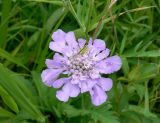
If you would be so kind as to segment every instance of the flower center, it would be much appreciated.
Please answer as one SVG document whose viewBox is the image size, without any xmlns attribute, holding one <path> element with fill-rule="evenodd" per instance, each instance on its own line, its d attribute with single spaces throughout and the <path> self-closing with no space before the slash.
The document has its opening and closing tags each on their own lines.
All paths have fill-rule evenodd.
<svg viewBox="0 0 160 123">
<path fill-rule="evenodd" d="M 89 71 L 93 69 L 93 63 L 90 57 L 87 55 L 86 54 L 82 55 L 78 54 L 79 55 L 75 55 L 70 58 L 69 57 L 70 65 L 69 63 L 69 68 L 72 73 L 76 73 L 74 72 L 79 73 L 80 73 L 84 75 L 86 75 Z"/>
</svg>

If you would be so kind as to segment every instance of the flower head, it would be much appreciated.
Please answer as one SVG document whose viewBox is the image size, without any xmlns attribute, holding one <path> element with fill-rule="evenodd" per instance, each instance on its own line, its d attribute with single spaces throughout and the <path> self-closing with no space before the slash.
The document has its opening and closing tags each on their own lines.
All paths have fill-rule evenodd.
<svg viewBox="0 0 160 123">
<path fill-rule="evenodd" d="M 109 78 L 105 78 L 101 77 L 101 74 L 110 74 L 114 72 L 119 70 L 121 67 L 121 61 L 120 57 L 116 55 L 108 58 L 110 50 L 106 48 L 104 40 L 96 39 L 93 41 L 91 38 L 88 44 L 86 52 L 82 53 L 81 54 L 81 50 L 85 47 L 86 40 L 82 39 L 78 39 L 78 41 L 77 42 L 73 32 L 70 32 L 66 33 L 59 29 L 57 31 L 53 33 L 52 37 L 53 41 L 49 43 L 49 48 L 54 51 L 56 52 L 53 58 L 54 59 L 46 59 L 46 61 L 47 69 L 44 70 L 41 75 L 43 82 L 48 86 L 56 88 L 61 88 L 56 92 L 56 97 L 60 100 L 66 102 L 68 101 L 69 97 L 77 97 L 80 93 L 89 92 L 91 96 L 92 103 L 97 106 L 100 105 L 105 102 L 107 98 L 106 91 L 109 91 L 112 87 L 112 80 Z M 68 76 L 64 78 L 59 78 L 60 73 L 61 74 L 65 74 Z"/>
</svg>

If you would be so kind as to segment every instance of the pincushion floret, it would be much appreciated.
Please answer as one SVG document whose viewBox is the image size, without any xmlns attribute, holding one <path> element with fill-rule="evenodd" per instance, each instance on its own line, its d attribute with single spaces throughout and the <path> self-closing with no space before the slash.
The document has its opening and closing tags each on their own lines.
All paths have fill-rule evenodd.
<svg viewBox="0 0 160 123">
<path fill-rule="evenodd" d="M 105 78 L 100 75 L 105 74 L 110 74 L 117 71 L 121 68 L 121 61 L 120 57 L 116 55 L 114 56 L 109 57 L 110 50 L 106 48 L 105 42 L 103 40 L 99 39 L 95 39 L 94 42 L 90 37 L 90 39 L 87 45 L 87 49 L 85 52 L 81 53 L 86 43 L 86 39 L 80 39 L 76 40 L 74 33 L 75 32 L 70 32 L 66 33 L 60 29 L 57 30 L 57 31 L 52 34 L 52 40 L 49 45 L 50 49 L 56 52 L 54 55 L 53 59 L 46 59 L 46 61 L 47 69 L 43 70 L 42 75 L 41 73 L 42 80 L 46 85 L 58 89 L 56 93 L 56 97 L 61 101 L 66 102 L 68 101 L 70 97 L 76 97 L 81 93 L 88 92 L 91 96 L 91 100 L 93 104 L 97 106 L 102 104 L 103 103 L 107 100 L 107 96 L 106 92 L 110 90 L 112 87 L 112 80 L 109 78 Z M 68 76 L 64 78 L 59 78 L 60 74 L 64 74 Z"/>
</svg>

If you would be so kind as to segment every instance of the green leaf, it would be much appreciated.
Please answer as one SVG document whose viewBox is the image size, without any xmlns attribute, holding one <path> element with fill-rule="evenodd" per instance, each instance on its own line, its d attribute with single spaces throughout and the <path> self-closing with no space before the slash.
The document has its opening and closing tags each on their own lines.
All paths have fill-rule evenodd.
<svg viewBox="0 0 160 123">
<path fill-rule="evenodd" d="M 145 89 L 144 85 L 140 84 L 136 84 L 138 83 L 134 84 L 130 84 L 132 85 L 128 86 L 128 90 L 131 94 L 135 92 L 135 90 L 140 98 L 140 102 L 143 98 L 144 96 Z"/>
<path fill-rule="evenodd" d="M 130 81 L 135 81 L 140 78 L 140 73 L 141 75 L 140 70 L 139 72 L 140 66 L 138 65 L 134 67 L 133 68 L 130 72 L 129 71 L 128 78 Z"/>
<path fill-rule="evenodd" d="M 32 73 L 32 77 L 36 88 L 38 93 L 38 95 L 40 99 L 39 100 L 41 105 L 45 106 L 47 109 L 47 107 L 50 108 L 52 107 L 49 107 L 49 105 L 48 100 L 49 100 L 47 95 L 49 94 L 48 88 L 49 89 L 46 85 L 45 86 L 40 77 L 40 74 L 34 71 Z"/>
<path fill-rule="evenodd" d="M 59 0 L 53 0 L 55 1 L 47 0 L 30 0 L 28 1 L 39 2 L 49 3 L 62 6 L 63 4 L 63 2 Z"/>
<path fill-rule="evenodd" d="M 31 35 L 27 42 L 28 47 L 31 47 L 32 46 L 37 42 L 40 35 L 40 31 L 36 31 L 32 36 Z"/>
<path fill-rule="evenodd" d="M 46 23 L 47 25 L 46 26 L 47 32 L 50 32 L 53 26 L 55 25 L 59 18 L 63 16 L 67 11 L 64 7 L 62 8 L 60 8 L 54 11 L 50 17 L 48 19 Z"/>
<path fill-rule="evenodd" d="M 107 110 L 101 109 L 92 110 L 82 109 L 77 109 L 75 108 L 71 105 L 66 104 L 62 103 L 58 105 L 58 109 L 60 110 L 61 114 L 63 114 L 67 116 L 68 118 L 80 116 L 86 116 L 84 115 L 90 116 L 90 118 L 96 122 L 99 121 L 101 121 L 101 123 L 105 123 L 109 121 L 109 122 L 114 123 L 119 123 L 118 119 L 114 114 L 113 112 Z"/>
<path fill-rule="evenodd" d="M 160 55 L 160 50 L 156 50 L 146 51 L 141 51 L 137 52 L 133 49 L 130 50 L 125 52 L 122 56 L 127 57 L 159 57 Z"/>
<path fill-rule="evenodd" d="M 1 8 L 2 12 L 1 18 L 0 31 L 0 47 L 3 48 L 7 40 L 8 28 L 9 19 L 10 15 L 10 11 L 12 3 L 12 1 L 10 0 L 4 0 L 6 1 L 2 1 L 2 10 Z"/>
<path fill-rule="evenodd" d="M 18 107 L 15 101 L 7 92 L 1 85 L 0 88 L 0 94 L 5 104 L 11 109 L 15 112 L 18 113 L 19 111 Z"/>
<path fill-rule="evenodd" d="M 152 118 L 153 123 L 160 123 L 160 117 L 158 118 Z M 144 121 L 144 123 L 145 123 L 145 122 Z"/>
<path fill-rule="evenodd" d="M 138 82 L 136 81 L 140 82 L 139 81 L 145 82 L 143 81 L 150 79 L 154 77 L 158 74 L 158 65 L 150 63 L 151 64 L 141 64 L 134 67 L 128 75 L 129 81 L 133 81 Z"/>
<path fill-rule="evenodd" d="M 112 123 L 120 123 L 118 119 L 114 114 L 113 112 L 109 111 L 106 110 L 106 111 L 99 109 L 95 110 L 90 111 L 91 116 L 91 120 L 92 118 L 95 122 L 100 121 L 102 123 L 109 123 L 107 122 Z"/>
<path fill-rule="evenodd" d="M 140 106 L 136 105 L 138 106 L 134 105 L 130 105 L 129 108 L 129 110 L 131 110 L 139 113 L 144 115 L 145 116 L 149 118 L 155 118 L 153 119 L 157 118 L 157 116 L 151 112 L 150 111 L 146 111 L 144 107 L 143 109 L 143 107 L 139 105 Z"/>
<path fill-rule="evenodd" d="M 1 117 L 6 118 L 12 118 L 16 116 L 13 114 L 13 113 L 6 110 L 0 107 L 0 118 L 3 118 Z"/>
<path fill-rule="evenodd" d="M 20 62 L 19 59 L 18 59 L 14 57 L 6 51 L 0 48 L 0 56 L 3 58 L 7 59 L 7 60 L 12 62 L 16 64 L 17 64 L 17 65 L 22 67 L 28 71 L 30 70 Z"/>
<path fill-rule="evenodd" d="M 139 58 L 140 57 L 159 57 L 160 55 L 160 50 L 151 50 L 153 51 L 149 51 L 141 52 L 137 54 Z"/>
<path fill-rule="evenodd" d="M 77 109 L 72 106 L 73 105 L 69 105 L 67 104 L 62 103 L 58 105 L 58 109 L 60 110 L 61 114 L 64 114 L 68 116 L 66 117 L 70 117 L 69 118 L 83 115 L 89 114 L 89 111 L 81 109 Z"/>
<path fill-rule="evenodd" d="M 122 123 L 142 123 L 142 122 L 141 118 L 139 114 L 133 111 L 125 111 L 121 113 L 121 115 L 120 119 Z"/>
<path fill-rule="evenodd" d="M 18 76 L 14 73 L 6 68 L 1 64 L 0 65 L 0 85 L 14 98 L 20 108 L 26 111 L 30 116 L 30 118 L 38 121 L 44 122 L 45 119 L 44 118 L 40 111 L 35 105 L 35 101 L 33 99 L 33 94 L 31 94 L 32 91 L 30 87 L 27 87 L 26 82 L 26 80 L 22 77 Z"/>
</svg>

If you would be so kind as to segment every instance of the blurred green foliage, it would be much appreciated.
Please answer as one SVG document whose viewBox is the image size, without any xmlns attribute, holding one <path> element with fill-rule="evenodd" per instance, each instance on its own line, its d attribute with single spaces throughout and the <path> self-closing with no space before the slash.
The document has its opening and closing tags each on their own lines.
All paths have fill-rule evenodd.
<svg viewBox="0 0 160 123">
<path fill-rule="evenodd" d="M 110 11 L 106 11 L 105 6 L 109 6 L 110 0 L 38 0 L 0 0 L 0 123 L 84 123 L 160 123 L 160 0 L 118 0 Z M 48 45 L 51 40 L 51 33 L 59 28 L 65 31 L 74 31 L 77 38 L 81 37 L 85 38 L 92 37 L 95 29 L 100 20 L 104 15 L 106 15 L 102 22 L 101 26 L 96 34 L 97 37 L 103 39 L 106 43 L 107 47 L 111 50 L 111 54 L 119 54 L 123 62 L 122 69 L 118 72 L 108 76 L 114 80 L 114 85 L 108 96 L 108 101 L 104 104 L 102 106 L 96 107 L 92 105 L 88 94 L 83 94 L 76 98 L 72 99 L 67 103 L 63 103 L 58 101 L 55 96 L 56 90 L 45 86 L 42 82 L 40 77 L 40 73 L 45 67 L 45 58 L 52 58 L 53 52 L 48 49 Z M 83 103 L 82 97 L 84 97 L 85 101 Z"/>
</svg>

